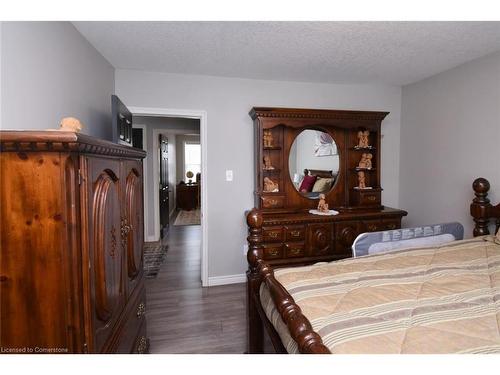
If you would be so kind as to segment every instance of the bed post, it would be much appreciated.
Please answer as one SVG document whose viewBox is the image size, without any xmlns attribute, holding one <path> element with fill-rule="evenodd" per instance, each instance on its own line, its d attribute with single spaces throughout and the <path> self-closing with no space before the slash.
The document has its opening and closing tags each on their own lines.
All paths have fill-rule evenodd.
<svg viewBox="0 0 500 375">
<path fill-rule="evenodd" d="M 475 198 L 470 206 L 470 212 L 473 217 L 475 224 L 473 232 L 474 237 L 490 234 L 488 226 L 489 226 L 490 218 L 496 218 L 496 230 L 498 230 L 500 225 L 500 204 L 496 206 L 492 206 L 487 196 L 490 188 L 490 183 L 484 178 L 478 178 L 473 183 L 473 189 L 475 194 Z"/>
<path fill-rule="evenodd" d="M 263 323 L 258 311 L 259 291 L 262 280 L 258 268 L 258 260 L 262 258 L 262 241 L 263 243 L 262 231 L 263 217 L 260 211 L 254 208 L 247 215 L 247 223 L 249 228 L 247 260 L 249 265 L 247 272 L 247 329 L 248 353 L 252 354 L 257 353 L 263 353 Z"/>
</svg>

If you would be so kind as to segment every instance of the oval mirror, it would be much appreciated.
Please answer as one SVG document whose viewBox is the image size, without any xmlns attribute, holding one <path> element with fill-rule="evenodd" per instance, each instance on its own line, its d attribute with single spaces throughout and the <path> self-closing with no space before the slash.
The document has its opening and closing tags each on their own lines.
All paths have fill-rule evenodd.
<svg viewBox="0 0 500 375">
<path fill-rule="evenodd" d="M 306 129 L 299 134 L 294 141 L 291 147 L 289 155 L 289 167 L 290 177 L 297 191 L 302 195 L 311 199 L 319 199 L 319 195 L 328 193 L 333 187 L 336 181 L 339 169 L 339 157 L 336 143 L 328 133 L 317 130 Z"/>
</svg>

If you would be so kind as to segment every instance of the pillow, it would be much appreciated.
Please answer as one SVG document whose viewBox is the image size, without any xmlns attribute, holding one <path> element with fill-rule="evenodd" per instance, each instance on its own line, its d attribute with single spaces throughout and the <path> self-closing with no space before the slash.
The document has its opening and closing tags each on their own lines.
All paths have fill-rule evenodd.
<svg viewBox="0 0 500 375">
<path fill-rule="evenodd" d="M 312 192 L 324 193 L 329 191 L 333 182 L 334 178 L 317 178 L 317 179 L 312 189 Z"/>
<path fill-rule="evenodd" d="M 316 181 L 317 177 L 314 175 L 308 175 L 303 177 L 305 178 L 303 179 L 299 189 L 300 192 L 311 192 L 312 189 Z"/>
</svg>

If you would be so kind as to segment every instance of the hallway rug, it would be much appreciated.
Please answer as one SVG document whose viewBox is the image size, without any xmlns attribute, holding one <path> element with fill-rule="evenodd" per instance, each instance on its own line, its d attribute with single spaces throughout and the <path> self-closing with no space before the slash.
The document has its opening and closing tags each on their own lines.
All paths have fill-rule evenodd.
<svg viewBox="0 0 500 375">
<path fill-rule="evenodd" d="M 164 262 L 168 247 L 167 245 L 162 245 L 161 242 L 154 242 L 150 243 L 144 243 L 144 274 L 146 278 L 155 278 L 157 275 L 163 262 Z"/>
<path fill-rule="evenodd" d="M 201 221 L 200 216 L 200 209 L 197 209 L 189 211 L 182 210 L 178 213 L 174 223 L 173 225 L 177 226 L 188 225 L 200 225 Z"/>
</svg>

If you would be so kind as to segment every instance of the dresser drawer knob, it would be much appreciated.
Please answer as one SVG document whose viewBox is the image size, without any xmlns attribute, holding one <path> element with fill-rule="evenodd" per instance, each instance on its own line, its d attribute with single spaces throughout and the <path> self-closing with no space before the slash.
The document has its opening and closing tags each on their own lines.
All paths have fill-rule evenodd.
<svg viewBox="0 0 500 375">
<path fill-rule="evenodd" d="M 137 346 L 137 352 L 138 354 L 142 354 L 146 353 L 147 347 L 147 339 L 145 336 L 141 336 L 141 337 Z"/>
<path fill-rule="evenodd" d="M 301 253 L 301 248 L 291 248 L 290 253 L 293 255 L 297 255 Z"/>
<path fill-rule="evenodd" d="M 137 318 L 141 318 L 145 313 L 145 305 L 142 301 L 138 306 L 137 312 L 136 314 Z"/>
</svg>

